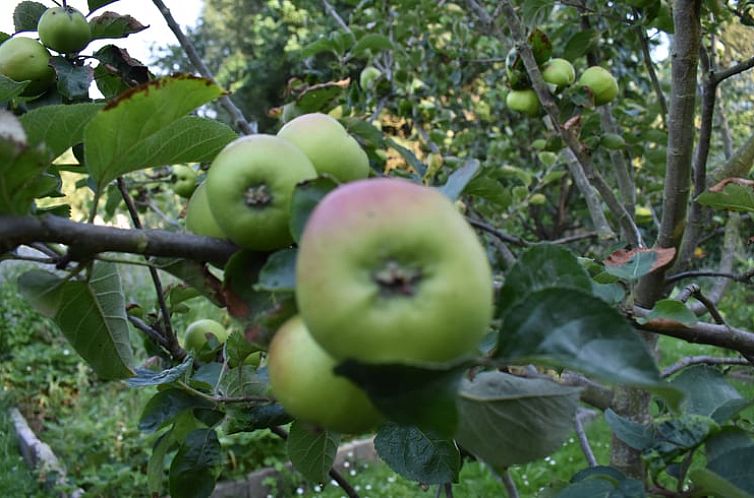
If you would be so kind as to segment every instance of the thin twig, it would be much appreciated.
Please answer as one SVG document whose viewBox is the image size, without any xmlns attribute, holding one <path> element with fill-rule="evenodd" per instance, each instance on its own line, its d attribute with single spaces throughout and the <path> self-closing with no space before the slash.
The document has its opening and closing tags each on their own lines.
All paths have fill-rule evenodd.
<svg viewBox="0 0 754 498">
<path fill-rule="evenodd" d="M 726 79 L 745 71 L 754 67 L 754 57 L 752 57 L 731 67 L 730 68 L 713 73 L 711 78 L 715 83 L 716 85 L 720 83 Z"/>
<path fill-rule="evenodd" d="M 654 67 L 649 46 L 649 40 L 643 26 L 636 25 L 636 31 L 641 45 L 644 62 L 661 109 L 661 117 L 664 129 L 667 129 L 667 117 L 668 111 L 667 102 L 663 91 Z"/>
<path fill-rule="evenodd" d="M 586 232 L 584 233 L 576 234 L 569 236 L 564 237 L 550 241 L 549 242 L 553 244 L 566 244 L 586 239 L 596 238 L 599 234 L 596 232 Z"/>
<path fill-rule="evenodd" d="M 166 340 L 165 344 L 167 349 L 176 360 L 180 361 L 184 359 L 187 354 L 179 344 L 171 323 L 170 312 L 165 299 L 164 291 L 158 271 L 151 265 L 148 269 L 156 292 L 158 303 L 162 317 L 163 326 L 163 330 Z M 143 228 L 135 205 L 133 200 L 129 194 L 123 177 L 118 177 L 117 182 L 118 188 L 123 198 L 135 229 L 140 230 Z"/>
<path fill-rule="evenodd" d="M 729 358 L 704 355 L 698 356 L 690 356 L 682 359 L 670 366 L 664 369 L 661 374 L 663 378 L 668 377 L 687 367 L 701 364 L 710 365 L 732 365 L 751 366 L 750 362 L 744 358 Z"/>
<path fill-rule="evenodd" d="M 580 446 L 590 467 L 596 467 L 598 464 L 592 449 L 585 430 L 582 418 L 585 412 L 584 410 L 578 410 L 574 418 L 576 432 L 578 437 Z"/>
<path fill-rule="evenodd" d="M 526 247 L 532 244 L 528 242 L 528 241 L 501 231 L 490 225 L 482 221 L 474 219 L 467 219 L 470 225 L 492 235 L 502 241 L 520 247 Z"/>
<path fill-rule="evenodd" d="M 737 274 L 733 273 L 716 271 L 699 270 L 682 272 L 671 275 L 666 278 L 666 283 L 673 283 L 684 279 L 704 277 L 712 277 L 723 278 L 746 284 L 753 284 L 752 280 L 754 279 L 754 269 L 741 274 Z"/>
<path fill-rule="evenodd" d="M 215 82 L 214 76 L 197 52 L 193 44 L 185 35 L 167 7 L 162 0 L 153 0 L 154 5 L 156 6 L 162 15 L 181 46 L 186 53 L 190 61 L 202 76 Z M 231 116 L 236 127 L 242 132 L 247 135 L 256 133 L 255 128 L 247 121 L 242 112 L 226 94 L 219 99 L 220 104 Z"/>
<path fill-rule="evenodd" d="M 139 330 L 149 337 L 150 340 L 159 346 L 166 347 L 166 342 L 164 338 L 160 332 L 155 329 L 139 318 L 131 315 L 127 315 L 128 320 Z"/>
<path fill-rule="evenodd" d="M 352 35 L 353 33 L 349 26 L 345 22 L 332 5 L 326 0 L 322 0 L 323 5 L 328 14 L 335 19 L 335 20 L 343 30 Z"/>
<path fill-rule="evenodd" d="M 500 476 L 507 493 L 508 498 L 521 498 L 515 484 L 507 468 L 500 472 Z"/>
</svg>

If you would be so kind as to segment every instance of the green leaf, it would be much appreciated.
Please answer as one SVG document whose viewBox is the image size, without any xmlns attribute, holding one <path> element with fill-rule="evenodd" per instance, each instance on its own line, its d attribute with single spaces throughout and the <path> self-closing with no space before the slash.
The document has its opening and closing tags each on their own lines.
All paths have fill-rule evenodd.
<svg viewBox="0 0 754 498">
<path fill-rule="evenodd" d="M 36 197 L 48 192 L 47 184 L 40 186 L 40 182 L 44 181 L 44 174 L 53 159 L 50 153 L 43 147 L 27 147 L 26 142 L 26 135 L 18 119 L 11 114 L 3 111 L 0 115 L 0 213 L 6 214 L 25 214 L 29 212 Z"/>
<path fill-rule="evenodd" d="M 226 341 L 225 344 L 225 357 L 232 368 L 242 364 L 248 355 L 260 350 L 258 347 L 252 344 L 245 338 L 244 334 L 238 331 L 233 331 Z"/>
<path fill-rule="evenodd" d="M 275 404 L 253 405 L 255 406 L 240 408 L 229 408 L 227 411 L 228 415 L 224 428 L 225 434 L 232 434 L 240 432 L 252 432 L 256 430 L 269 428 L 284 425 L 289 423 L 293 420 L 285 411 L 281 404 Z"/>
<path fill-rule="evenodd" d="M 39 19 L 48 8 L 47 6 L 41 3 L 32 1 L 21 1 L 14 10 L 13 15 L 14 28 L 16 32 L 27 31 L 36 31 L 37 29 Z"/>
<path fill-rule="evenodd" d="M 199 398 L 179 389 L 172 388 L 156 393 L 147 403 L 142 412 L 139 422 L 139 429 L 145 432 L 150 433 L 155 431 L 169 423 L 178 415 L 185 410 L 196 408 L 202 408 L 207 409 L 215 407 L 212 402 Z"/>
<path fill-rule="evenodd" d="M 590 292 L 592 284 L 588 274 L 584 269 L 574 254 L 567 249 L 556 245 L 542 244 L 526 250 L 506 275 L 505 284 L 500 294 L 499 305 L 500 314 L 504 315 L 515 303 L 526 298 L 531 293 L 552 287 L 571 288 Z"/>
<path fill-rule="evenodd" d="M 463 380 L 459 396 L 460 425 L 456 438 L 461 446 L 494 468 L 499 470 L 517 464 L 524 464 L 544 457 L 559 449 L 566 438 L 572 433 L 574 416 L 578 406 L 580 389 L 561 386 L 545 379 L 526 379 L 499 372 L 485 372 L 476 376 L 472 381 Z"/>
<path fill-rule="evenodd" d="M 208 139 L 198 131 L 194 120 L 180 120 L 188 113 L 222 95 L 222 89 L 208 80 L 187 76 L 165 78 L 137 87 L 111 102 L 90 121 L 84 132 L 85 161 L 92 176 L 101 187 L 125 173 L 174 161 L 201 160 L 190 156 L 199 155 L 206 159 L 208 154 L 207 146 L 211 144 L 217 147 L 217 136 Z M 193 153 L 188 154 L 186 147 Z"/>
<path fill-rule="evenodd" d="M 684 411 L 691 413 L 709 416 L 719 423 L 725 422 L 754 401 L 744 399 L 734 387 L 728 383 L 723 374 L 715 368 L 704 364 L 685 369 L 671 380 L 671 384 L 682 391 L 686 395 L 683 404 Z"/>
<path fill-rule="evenodd" d="M 606 422 L 617 438 L 630 447 L 640 451 L 650 447 L 654 441 L 653 431 L 651 426 L 641 424 L 620 416 L 615 413 L 611 408 L 604 412 Z"/>
<path fill-rule="evenodd" d="M 367 55 L 367 51 L 374 53 L 385 50 L 390 50 L 393 48 L 393 44 L 387 36 L 374 33 L 370 33 L 360 38 L 352 48 L 350 53 L 355 57 Z"/>
<path fill-rule="evenodd" d="M 754 445 L 749 447 L 737 448 L 731 450 L 708 461 L 706 470 L 713 473 L 726 481 L 736 489 L 744 491 L 750 496 L 754 493 Z M 734 493 L 724 496 L 727 498 L 737 495 Z M 692 476 L 695 481 L 697 480 Z"/>
<path fill-rule="evenodd" d="M 335 180 L 325 176 L 320 177 L 302 182 L 296 186 L 292 197 L 291 206 L 290 231 L 295 241 L 299 241 L 308 219 L 316 205 L 331 191 L 335 189 L 338 185 Z"/>
<path fill-rule="evenodd" d="M 754 212 L 754 188 L 750 185 L 742 185 L 735 183 L 728 183 L 723 190 L 718 192 L 706 191 L 699 195 L 696 200 L 699 204 L 711 207 L 717 209 Z"/>
<path fill-rule="evenodd" d="M 335 82 L 330 82 L 321 84 L 315 85 L 307 89 L 298 96 L 295 103 L 297 110 L 301 113 L 309 113 L 322 111 L 328 107 L 330 103 L 342 94 L 345 88 L 341 83 Z"/>
<path fill-rule="evenodd" d="M 0 75 L 0 102 L 6 102 L 20 95 L 30 82 L 17 82 L 3 75 Z"/>
<path fill-rule="evenodd" d="M 476 176 L 480 169 L 481 165 L 479 161 L 475 159 L 470 159 L 465 162 L 463 166 L 452 173 L 445 184 L 438 189 L 454 202 L 459 198 L 470 181 Z"/>
<path fill-rule="evenodd" d="M 178 278 L 197 291 L 211 302 L 217 306 L 222 306 L 224 302 L 219 280 L 210 272 L 205 264 L 184 259 L 158 258 L 152 258 L 151 263 L 160 269 Z"/>
<path fill-rule="evenodd" d="M 386 145 L 396 150 L 416 172 L 422 178 L 425 174 L 427 168 L 415 155 L 412 151 L 405 147 L 404 147 L 391 138 L 385 140 Z"/>
<path fill-rule="evenodd" d="M 259 275 L 259 280 L 255 287 L 256 290 L 260 290 L 274 292 L 293 292 L 295 289 L 295 275 L 296 261 L 298 250 L 293 248 L 288 248 L 273 253 L 267 260 Z"/>
<path fill-rule="evenodd" d="M 214 430 L 208 429 L 198 429 L 189 433 L 171 464 L 169 477 L 170 493 L 173 498 L 205 498 L 211 496 L 216 480 L 220 474 L 222 462 L 222 453 L 220 443 Z"/>
<path fill-rule="evenodd" d="M 672 261 L 675 254 L 675 249 L 671 248 L 635 248 L 637 249 L 625 250 L 621 249 L 612 253 L 604 262 L 606 272 L 619 278 L 626 280 L 637 280 L 643 276 L 668 264 Z"/>
<path fill-rule="evenodd" d="M 644 387 L 663 395 L 672 405 L 680 401 L 680 393 L 661 380 L 655 363 L 645 344 L 628 323 L 617 311 L 603 301 L 582 291 L 571 288 L 551 288 L 532 293 L 512 308 L 507 314 L 498 337 L 497 356 L 507 362 L 518 363 L 529 361 L 538 362 L 557 367 L 565 367 L 615 383 Z"/>
<path fill-rule="evenodd" d="M 719 433 L 709 438 L 705 443 L 705 454 L 707 461 L 711 461 L 735 449 L 742 448 L 748 448 L 754 446 L 754 440 L 751 435 L 743 429 L 736 427 L 729 426 L 723 428 Z"/>
<path fill-rule="evenodd" d="M 83 103 L 81 104 L 57 105 L 44 106 L 28 112 L 19 118 L 27 134 L 29 143 L 35 145 L 45 143 L 55 157 L 59 156 L 69 148 L 83 141 L 83 132 L 86 125 L 102 107 L 102 104 Z"/>
<path fill-rule="evenodd" d="M 79 281 L 65 281 L 46 271 L 34 270 L 22 275 L 19 280 L 19 289 L 38 310 L 51 316 L 75 350 L 102 379 L 123 379 L 133 376 L 131 368 L 133 362 L 124 297 L 116 265 L 108 263 L 95 263 L 89 282 Z"/>
<path fill-rule="evenodd" d="M 242 364 L 241 366 L 230 370 L 222 377 L 221 388 L 222 392 L 225 396 L 237 398 L 255 396 L 264 396 L 268 394 L 269 390 L 269 379 L 264 368 L 258 370 L 251 366 Z"/>
<path fill-rule="evenodd" d="M 687 325 L 692 325 L 698 321 L 696 316 L 683 302 L 671 299 L 664 299 L 655 303 L 654 307 L 646 317 L 642 317 L 637 320 L 640 323 L 646 323 L 655 320 L 670 320 Z"/>
<path fill-rule="evenodd" d="M 333 41 L 328 38 L 323 37 L 303 47 L 299 52 L 299 53 L 302 58 L 306 58 L 311 57 L 320 53 L 329 51 L 337 54 L 337 48 Z"/>
<path fill-rule="evenodd" d="M 691 496 L 702 497 L 727 498 L 753 498 L 754 494 L 749 493 L 739 488 L 732 483 L 721 476 L 707 469 L 700 468 L 690 470 L 689 476 L 694 484 L 693 489 L 695 493 Z"/>
<path fill-rule="evenodd" d="M 558 493 L 554 498 L 582 498 L 586 497 L 595 498 L 645 498 L 644 486 L 642 482 L 634 479 L 630 479 L 614 468 L 602 466 L 597 466 L 580 471 L 571 478 L 572 484 Z"/>
<path fill-rule="evenodd" d="M 599 31 L 592 29 L 578 31 L 567 41 L 563 50 L 563 58 L 572 61 L 583 56 L 594 47 L 598 46 L 601 38 L 601 34 Z"/>
<path fill-rule="evenodd" d="M 139 368 L 135 369 L 136 375 L 126 380 L 126 384 L 130 387 L 145 387 L 172 383 L 177 380 L 183 378 L 190 369 L 193 364 L 193 358 L 188 355 L 183 362 L 176 366 L 162 371 L 157 372 L 150 370 Z"/>
<path fill-rule="evenodd" d="M 456 482 L 461 465 L 460 452 L 453 440 L 441 437 L 429 431 L 424 431 L 416 427 L 399 425 L 388 423 L 380 427 L 374 441 L 375 448 L 379 456 L 395 472 L 409 479 L 429 485 Z"/>
<path fill-rule="evenodd" d="M 164 466 L 164 462 L 168 451 L 175 446 L 171 430 L 159 437 L 155 443 L 147 465 L 147 475 L 148 489 L 151 495 L 160 496 L 163 488 Z"/>
<path fill-rule="evenodd" d="M 130 15 L 123 15 L 113 12 L 106 12 L 101 15 L 94 17 L 89 20 L 89 24 L 93 40 L 109 38 L 124 38 L 132 34 L 140 32 L 148 28 Z"/>
<path fill-rule="evenodd" d="M 318 483 L 326 482 L 329 471 L 335 460 L 340 439 L 340 435 L 312 427 L 299 421 L 294 421 L 291 426 L 287 442 L 288 455 L 295 469 L 303 475 L 307 480 Z"/>
<path fill-rule="evenodd" d="M 94 74 L 93 69 L 89 66 L 74 65 L 64 57 L 60 56 L 54 56 L 50 58 L 50 64 L 53 68 L 57 76 L 57 90 L 61 95 L 70 100 L 80 100 L 88 98 L 90 84 L 93 80 Z"/>
<path fill-rule="evenodd" d="M 88 0 L 88 2 L 87 2 L 90 12 L 110 4 L 117 2 L 119 0 Z"/>
<path fill-rule="evenodd" d="M 455 433 L 458 421 L 457 404 L 457 391 L 461 376 L 469 365 L 465 360 L 449 366 L 426 365 L 418 366 L 390 364 L 367 364 L 348 360 L 336 366 L 335 374 L 345 376 L 364 390 L 378 410 L 395 422 L 403 425 L 414 426 L 437 433 L 442 436 L 451 436 Z"/>
</svg>

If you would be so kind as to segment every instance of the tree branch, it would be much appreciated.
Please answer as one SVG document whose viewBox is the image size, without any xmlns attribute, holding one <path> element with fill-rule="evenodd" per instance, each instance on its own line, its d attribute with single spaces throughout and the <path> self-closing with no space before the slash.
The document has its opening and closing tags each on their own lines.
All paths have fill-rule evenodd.
<svg viewBox="0 0 754 498">
<path fill-rule="evenodd" d="M 577 434 L 580 446 L 590 467 L 596 467 L 598 464 L 589 442 L 583 423 L 583 419 L 587 411 L 582 410 L 578 410 L 574 418 L 576 432 Z"/>
<path fill-rule="evenodd" d="M 716 277 L 723 278 L 746 284 L 754 284 L 754 270 L 750 270 L 741 274 L 719 271 L 696 270 L 694 271 L 687 271 L 668 276 L 665 281 L 668 283 L 672 283 L 680 280 L 701 277 Z"/>
<path fill-rule="evenodd" d="M 745 71 L 754 67 L 754 57 L 752 57 L 731 67 L 727 69 L 714 72 L 715 73 L 711 75 L 711 79 L 715 82 L 715 86 L 726 79 Z"/>
<path fill-rule="evenodd" d="M 70 252 L 83 259 L 102 252 L 116 252 L 163 257 L 175 257 L 223 265 L 238 248 L 230 242 L 212 238 L 183 233 L 147 229 L 138 231 L 76 222 L 50 215 L 38 217 L 30 216 L 10 216 L 0 215 L 0 253 L 5 252 L 21 245 L 26 245 L 36 242 L 49 242 L 68 245 Z"/>
<path fill-rule="evenodd" d="M 682 359 L 662 371 L 661 375 L 663 378 L 668 377 L 687 367 L 701 364 L 710 365 L 738 365 L 751 366 L 751 364 L 746 358 L 730 358 L 710 356 L 703 355 L 705 356 L 690 356 Z"/>
<path fill-rule="evenodd" d="M 185 35 L 167 7 L 162 0 L 153 0 L 154 5 L 156 6 L 162 15 L 192 64 L 202 76 L 215 82 L 214 76 L 197 52 L 193 44 Z M 230 115 L 236 128 L 246 135 L 257 133 L 255 128 L 247 121 L 242 112 L 226 94 L 219 99 L 220 104 Z"/>
<path fill-rule="evenodd" d="M 661 110 L 661 117 L 663 124 L 663 128 L 668 129 L 667 122 L 668 109 L 666 99 L 655 70 L 653 62 L 651 58 L 651 54 L 649 46 L 649 41 L 646 32 L 642 26 L 637 26 L 636 31 L 641 45 L 644 63 L 648 73 Z"/>
<path fill-rule="evenodd" d="M 337 23 L 343 30 L 352 35 L 353 33 L 349 26 L 345 22 L 332 5 L 326 0 L 322 0 L 323 5 L 325 9 L 330 16 L 334 18 Z"/>
<path fill-rule="evenodd" d="M 675 33 L 671 54 L 672 62 L 672 89 L 668 121 L 668 139 L 666 169 L 663 196 L 662 216 L 659 236 L 655 246 L 662 248 L 678 247 L 685 230 L 687 209 L 690 187 L 691 168 L 695 129 L 694 120 L 697 83 L 697 69 L 701 39 L 701 0 L 677 0 L 673 6 Z M 642 278 L 638 284 L 636 300 L 639 305 L 649 308 L 661 297 L 665 289 L 664 280 L 666 270 L 660 269 Z"/>
</svg>

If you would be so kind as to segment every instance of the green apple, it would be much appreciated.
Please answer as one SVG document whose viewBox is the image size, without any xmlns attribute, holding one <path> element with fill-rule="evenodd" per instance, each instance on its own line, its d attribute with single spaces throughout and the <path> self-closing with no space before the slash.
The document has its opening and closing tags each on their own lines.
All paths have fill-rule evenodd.
<svg viewBox="0 0 754 498">
<path fill-rule="evenodd" d="M 260 366 L 261 360 L 261 352 L 257 351 L 248 355 L 244 360 L 243 364 L 256 368 Z"/>
<path fill-rule="evenodd" d="M 568 60 L 560 58 L 555 58 L 548 61 L 545 65 L 542 71 L 543 79 L 548 83 L 561 87 L 571 85 L 575 80 L 575 71 L 573 66 Z"/>
<path fill-rule="evenodd" d="M 267 359 L 268 369 L 272 393 L 289 414 L 295 418 L 314 424 L 324 429 L 342 433 L 363 433 L 375 428 L 382 418 L 363 391 L 346 378 L 334 374 L 335 360 L 322 349 L 312 337 L 300 317 L 296 316 L 287 321 L 275 334 L 269 348 Z"/>
<path fill-rule="evenodd" d="M 526 89 L 524 90 L 511 90 L 506 97 L 506 104 L 511 110 L 524 113 L 532 117 L 538 115 L 540 106 L 538 97 L 533 89 Z"/>
<path fill-rule="evenodd" d="M 279 137 L 289 141 L 301 149 L 311 161 L 318 174 L 328 174 L 342 182 L 346 182 L 368 177 L 369 171 L 369 161 L 365 152 L 354 138 L 350 136 L 342 125 L 335 119 L 325 114 L 319 113 L 312 113 L 300 116 L 285 124 L 278 133 Z"/>
<path fill-rule="evenodd" d="M 372 66 L 367 66 L 361 71 L 359 80 L 361 88 L 365 91 L 370 90 L 374 88 L 377 80 L 382 74 L 380 70 Z"/>
<path fill-rule="evenodd" d="M 192 352 L 197 353 L 201 350 L 204 345 L 208 340 L 208 334 L 213 335 L 220 344 L 224 344 L 230 334 L 222 324 L 210 319 L 201 319 L 190 324 L 186 330 L 184 343 L 185 348 Z"/>
<path fill-rule="evenodd" d="M 334 190 L 321 201 L 310 216 L 301 239 L 296 267 L 296 298 L 301 315 L 314 337 L 326 351 L 339 360 L 350 358 L 371 363 L 387 363 L 446 362 L 475 351 L 487 329 L 493 313 L 492 275 L 485 250 L 474 232 L 452 202 L 437 190 L 395 178 L 378 178 L 349 183 Z"/>
<path fill-rule="evenodd" d="M 206 192 L 206 182 L 198 186 L 189 200 L 186 215 L 185 223 L 188 230 L 198 235 L 219 238 L 226 238 L 224 233 L 215 220 L 210 210 Z"/>
<path fill-rule="evenodd" d="M 594 102 L 597 106 L 605 104 L 611 101 L 617 96 L 619 89 L 617 81 L 609 71 L 599 66 L 593 66 L 586 69 L 579 79 L 579 85 L 588 87 L 594 98 Z"/>
<path fill-rule="evenodd" d="M 207 196 L 212 214 L 219 226 L 229 239 L 242 247 L 255 250 L 272 250 L 284 247 L 292 243 L 289 225 L 291 199 L 295 186 L 299 183 L 317 176 L 314 166 L 304 153 L 289 141 L 275 136 L 260 134 L 238 138 L 224 148 L 213 161 L 207 176 Z"/>
<path fill-rule="evenodd" d="M 173 174 L 171 178 L 172 182 L 172 187 L 175 193 L 180 196 L 186 198 L 190 198 L 197 186 L 197 174 L 192 167 L 184 165 L 174 165 L 172 168 Z"/>
<path fill-rule="evenodd" d="M 653 221 L 653 212 L 651 208 L 644 206 L 635 206 L 635 219 L 637 224 L 644 225 L 651 224 Z"/>
<path fill-rule="evenodd" d="M 55 7 L 47 9 L 40 17 L 37 28 L 40 39 L 44 45 L 60 53 L 75 53 L 86 47 L 92 39 L 91 29 L 84 15 L 73 7 Z"/>
<path fill-rule="evenodd" d="M 34 96 L 43 93 L 53 82 L 55 78 L 55 73 L 49 65 L 50 53 L 42 44 L 30 38 L 20 37 L 14 37 L 7 40 L 0 45 L 0 74 L 18 82 L 31 80 L 21 95 L 28 96 Z"/>
</svg>

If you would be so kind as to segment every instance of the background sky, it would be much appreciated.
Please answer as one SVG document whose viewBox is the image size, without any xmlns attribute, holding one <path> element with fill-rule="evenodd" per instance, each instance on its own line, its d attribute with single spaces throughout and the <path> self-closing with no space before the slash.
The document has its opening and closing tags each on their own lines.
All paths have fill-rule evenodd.
<svg viewBox="0 0 754 498">
<path fill-rule="evenodd" d="M 129 54 L 147 65 L 151 63 L 150 48 L 153 44 L 158 45 L 177 44 L 174 36 L 159 12 L 151 0 L 121 0 L 97 10 L 94 15 L 98 15 L 106 11 L 112 11 L 124 14 L 129 14 L 145 25 L 150 25 L 149 29 L 123 39 L 109 40 L 99 40 L 91 44 L 85 49 L 85 53 L 90 53 L 102 46 L 111 43 L 128 50 Z M 203 0 L 163 0 L 182 28 L 195 25 L 203 4 Z M 0 0 L 0 31 L 12 34 L 14 30 L 12 16 L 14 9 L 23 0 Z M 86 0 L 69 0 L 68 5 L 78 9 L 86 15 L 88 11 Z M 55 5 L 49 0 L 35 0 L 51 7 Z M 36 37 L 36 32 L 27 32 L 23 36 Z"/>
</svg>

